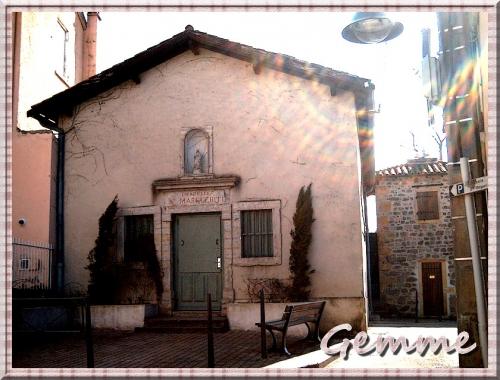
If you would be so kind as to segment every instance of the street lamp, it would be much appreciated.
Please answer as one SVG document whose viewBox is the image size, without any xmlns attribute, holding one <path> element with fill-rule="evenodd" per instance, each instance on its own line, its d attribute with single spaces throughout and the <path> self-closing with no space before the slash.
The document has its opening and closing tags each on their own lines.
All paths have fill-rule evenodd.
<svg viewBox="0 0 500 380">
<path fill-rule="evenodd" d="M 382 12 L 356 12 L 351 21 L 342 31 L 342 37 L 346 40 L 354 43 L 365 44 L 374 44 L 391 40 L 401 34 L 404 28 L 401 22 L 394 22 L 390 19 Z M 367 276 L 368 296 L 370 301 L 368 315 L 373 312 L 371 275 L 370 274 L 371 268 L 370 247 L 368 242 L 367 249 L 367 268 L 368 266 Z M 367 209 L 366 195 L 364 193 L 363 198 L 364 209 Z M 373 94 L 370 102 L 373 106 Z M 377 111 L 370 110 L 367 114 Z M 366 241 L 370 242 L 367 235 Z M 373 118 L 370 114 L 369 119 Z"/>
<path fill-rule="evenodd" d="M 382 12 L 356 12 L 353 17 L 350 24 L 345 27 L 342 32 L 342 37 L 351 42 L 363 44 L 373 44 L 388 41 L 400 35 L 405 27 L 399 22 L 394 22 L 390 19 Z"/>
</svg>

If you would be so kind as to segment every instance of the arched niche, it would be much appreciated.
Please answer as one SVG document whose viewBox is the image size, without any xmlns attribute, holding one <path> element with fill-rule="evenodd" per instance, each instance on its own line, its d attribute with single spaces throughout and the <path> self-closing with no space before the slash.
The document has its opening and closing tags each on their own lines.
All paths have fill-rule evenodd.
<svg viewBox="0 0 500 380">
<path fill-rule="evenodd" d="M 186 134 L 184 140 L 184 175 L 199 175 L 208 174 L 210 171 L 210 136 L 204 130 L 198 129 L 191 129 Z"/>
</svg>

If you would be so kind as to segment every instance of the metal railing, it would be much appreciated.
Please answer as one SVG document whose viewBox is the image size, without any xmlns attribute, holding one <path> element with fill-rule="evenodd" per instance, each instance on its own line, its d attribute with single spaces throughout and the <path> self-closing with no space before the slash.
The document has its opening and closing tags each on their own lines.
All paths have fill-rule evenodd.
<svg viewBox="0 0 500 380">
<path fill-rule="evenodd" d="M 24 241 L 15 237 L 13 240 L 13 260 L 12 264 L 13 274 L 13 287 L 21 289 L 51 289 L 52 281 L 52 257 L 54 253 L 54 248 L 52 244 L 46 243 L 32 242 Z"/>
</svg>

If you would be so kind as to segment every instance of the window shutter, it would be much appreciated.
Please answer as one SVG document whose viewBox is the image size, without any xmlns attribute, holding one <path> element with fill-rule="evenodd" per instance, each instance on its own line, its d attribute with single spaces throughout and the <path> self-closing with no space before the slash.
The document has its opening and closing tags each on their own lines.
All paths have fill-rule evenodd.
<svg viewBox="0 0 500 380">
<path fill-rule="evenodd" d="M 425 192 L 417 192 L 416 196 L 417 198 L 417 220 L 432 220 L 439 219 L 438 195 L 438 191 L 429 191 Z"/>
</svg>

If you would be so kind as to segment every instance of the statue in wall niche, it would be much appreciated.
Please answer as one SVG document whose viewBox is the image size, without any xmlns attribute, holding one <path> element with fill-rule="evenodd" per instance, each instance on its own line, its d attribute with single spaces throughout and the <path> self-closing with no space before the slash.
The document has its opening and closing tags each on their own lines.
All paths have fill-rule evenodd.
<svg viewBox="0 0 500 380">
<path fill-rule="evenodd" d="M 197 149 L 194 156 L 193 163 L 193 168 L 192 173 L 195 174 L 201 174 L 202 172 L 202 166 L 201 164 L 202 156 L 199 150 Z"/>
</svg>

